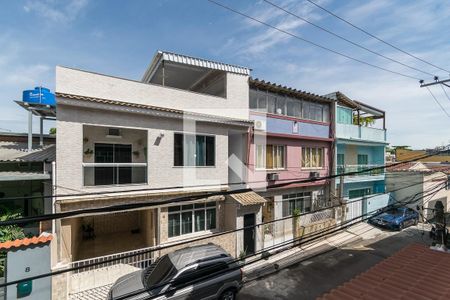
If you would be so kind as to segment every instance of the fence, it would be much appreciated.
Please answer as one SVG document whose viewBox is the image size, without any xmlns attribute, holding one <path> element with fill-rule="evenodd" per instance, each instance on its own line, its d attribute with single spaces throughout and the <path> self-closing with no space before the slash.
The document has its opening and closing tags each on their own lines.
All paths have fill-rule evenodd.
<svg viewBox="0 0 450 300">
<path fill-rule="evenodd" d="M 82 260 L 72 262 L 70 267 L 80 268 L 72 272 L 76 274 L 99 269 L 115 265 L 121 265 L 119 264 L 129 265 L 138 268 L 145 268 L 149 266 L 153 261 L 154 256 L 153 252 L 148 252 L 154 247 L 146 248 L 123 252 L 104 256 L 98 257 Z M 93 263 L 97 263 L 93 267 L 88 265 Z M 111 259 L 117 259 L 113 261 L 107 261 Z"/>
</svg>

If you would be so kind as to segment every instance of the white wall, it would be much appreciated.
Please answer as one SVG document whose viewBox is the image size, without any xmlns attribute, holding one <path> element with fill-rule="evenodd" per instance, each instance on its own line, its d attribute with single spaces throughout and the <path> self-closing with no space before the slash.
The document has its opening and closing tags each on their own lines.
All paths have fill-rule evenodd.
<svg viewBox="0 0 450 300">
<path fill-rule="evenodd" d="M 248 80 L 248 76 L 231 73 L 227 73 L 227 98 L 217 97 L 158 85 L 150 84 L 78 70 L 57 66 L 56 69 L 56 92 L 61 93 L 72 94 L 105 99 L 164 107 L 227 117 L 244 119 L 248 119 L 248 101 L 249 95 Z"/>
<path fill-rule="evenodd" d="M 229 127 L 221 124 L 205 123 L 201 122 L 197 124 L 195 129 L 197 133 L 211 134 L 216 137 L 216 165 L 212 167 L 174 167 L 174 133 L 183 131 L 183 120 L 155 117 L 146 115 L 117 112 L 63 105 L 58 105 L 57 134 L 57 170 L 56 174 L 57 178 L 58 194 L 65 193 L 77 193 L 77 191 L 90 192 L 147 188 L 156 188 L 188 185 L 215 184 L 228 184 L 228 133 Z M 145 130 L 147 134 L 148 185 L 124 185 L 116 187 L 83 187 L 83 171 L 82 167 L 83 153 L 83 124 L 131 128 Z"/>
</svg>

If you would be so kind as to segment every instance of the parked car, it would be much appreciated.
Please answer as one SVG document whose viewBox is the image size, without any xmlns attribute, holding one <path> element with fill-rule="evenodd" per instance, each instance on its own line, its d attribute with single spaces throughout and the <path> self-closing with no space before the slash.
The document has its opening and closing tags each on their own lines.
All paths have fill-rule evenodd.
<svg viewBox="0 0 450 300">
<path fill-rule="evenodd" d="M 242 288 L 242 272 L 237 262 L 225 251 L 221 247 L 214 244 L 208 244 L 184 248 L 163 256 L 147 268 L 124 276 L 118 279 L 111 288 L 108 295 L 108 299 L 114 299 L 139 290 L 146 290 L 143 292 L 127 299 L 145 299 L 151 296 L 157 299 L 214 299 L 231 300 L 235 299 L 237 292 Z"/>
<path fill-rule="evenodd" d="M 383 227 L 394 230 L 401 230 L 409 226 L 417 224 L 419 220 L 419 216 L 418 212 L 410 208 L 404 207 L 390 207 L 383 212 L 369 219 L 369 223 L 374 225 Z"/>
</svg>

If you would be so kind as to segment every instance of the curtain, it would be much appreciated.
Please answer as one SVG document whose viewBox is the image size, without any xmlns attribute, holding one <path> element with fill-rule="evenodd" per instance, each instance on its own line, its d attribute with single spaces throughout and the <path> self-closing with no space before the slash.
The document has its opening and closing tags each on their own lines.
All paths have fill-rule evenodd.
<svg viewBox="0 0 450 300">
<path fill-rule="evenodd" d="M 266 169 L 273 169 L 274 165 L 273 164 L 274 159 L 273 154 L 273 146 L 271 145 L 267 145 L 266 148 Z"/>
<path fill-rule="evenodd" d="M 195 166 L 195 146 L 196 142 L 195 139 L 195 135 L 190 135 L 186 134 L 185 136 L 184 134 L 184 165 L 187 166 Z"/>
<path fill-rule="evenodd" d="M 206 149 L 205 136 L 196 136 L 196 152 L 195 154 L 196 166 L 205 166 L 206 164 L 206 156 L 205 151 Z"/>
<path fill-rule="evenodd" d="M 195 220 L 195 231 L 201 231 L 205 230 L 205 210 L 197 210 L 199 211 L 195 211 L 194 216 Z"/>
</svg>

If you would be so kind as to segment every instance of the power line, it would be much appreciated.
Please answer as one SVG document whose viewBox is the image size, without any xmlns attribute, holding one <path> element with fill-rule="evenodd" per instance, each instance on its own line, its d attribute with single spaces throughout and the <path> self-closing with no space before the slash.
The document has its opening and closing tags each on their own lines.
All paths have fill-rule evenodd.
<svg viewBox="0 0 450 300">
<path fill-rule="evenodd" d="M 432 97 L 439 106 L 443 112 L 447 115 L 448 118 L 450 118 L 450 115 L 445 109 L 435 96 L 432 92 L 428 86 L 426 86 L 426 88 L 429 92 Z"/>
<path fill-rule="evenodd" d="M 150 249 L 134 254 L 130 254 L 115 258 L 107 259 L 101 262 L 88 263 L 81 266 L 73 267 L 51 272 L 20 279 L 0 284 L 0 288 L 20 283 L 25 281 L 34 280 L 51 276 L 54 276 L 88 267 L 91 267 L 99 265 L 142 254 L 149 253 L 191 243 L 202 240 L 213 238 L 218 236 L 256 227 L 282 220 L 292 218 L 295 216 L 291 216 L 282 218 L 264 223 L 257 224 L 215 234 L 183 241 L 168 245 L 161 246 L 154 249 Z M 325 229 L 316 234 L 315 233 L 311 234 L 312 239 L 298 245 L 312 241 L 328 234 L 319 235 L 324 232 L 340 226 L 340 228 L 329 233 L 337 232 L 368 219 L 362 219 L 357 222 L 353 223 L 352 222 L 366 216 L 374 217 L 377 214 L 372 214 L 378 210 L 374 210 L 361 215 L 357 217 Z M 424 191 L 416 193 L 413 198 L 421 193 L 425 195 L 414 201 L 415 202 L 427 196 L 432 188 L 430 188 Z M 291 241 L 286 241 L 276 245 L 283 244 L 282 246 L 286 246 L 286 244 L 294 243 L 303 239 L 305 237 L 301 237 Z M 404 206 L 413 202 L 413 199 L 401 205 Z M 254 253 L 256 254 L 246 256 L 248 257 L 257 255 L 261 253 Z M 349 225 L 342 226 L 342 224 L 347 224 Z M 367 198 L 359 200 L 367 200 Z M 266 247 L 263 251 L 267 251 Z M 303 214 L 309 214 L 313 212 Z M 444 184 L 443 188 L 445 188 Z"/>
<path fill-rule="evenodd" d="M 450 71 L 440 67 L 436 65 L 406 51 L 380 38 L 358 26 L 343 18 L 339 16 L 327 9 L 321 6 L 315 2 L 311 0 L 305 0 L 307 1 L 324 11 L 346 23 L 356 29 L 362 32 L 383 43 L 403 53 L 424 63 L 429 65 L 446 72 L 446 73 L 450 73 Z"/>
<path fill-rule="evenodd" d="M 241 188 L 241 189 L 226 191 L 212 192 L 203 194 L 183 196 L 165 200 L 141 202 L 115 205 L 75 210 L 56 213 L 37 215 L 39 216 L 25 217 L 9 220 L 1 221 L 0 226 L 16 225 L 21 224 L 26 224 L 41 221 L 51 220 L 77 216 L 81 215 L 123 211 L 141 208 L 147 208 L 164 205 L 188 202 L 214 196 L 222 196 L 247 192 L 254 191 L 252 188 Z M 275 184 L 267 187 L 267 189 L 273 189 L 288 186 L 294 183 L 300 183 L 320 181 L 325 179 L 329 179 L 346 176 L 359 174 L 377 170 L 384 170 L 386 167 L 399 165 L 418 160 L 435 155 L 436 153 L 433 154 L 424 155 L 413 159 L 388 165 L 384 165 L 379 167 L 369 168 L 365 170 L 345 173 L 346 174 L 332 175 L 322 177 L 293 181 L 292 180 L 286 183 Z M 445 149 L 436 152 L 439 153 L 445 151 Z"/>
<path fill-rule="evenodd" d="M 221 3 L 217 2 L 213 0 L 207 0 L 210 2 L 225 9 L 242 16 L 252 20 L 258 23 L 268 27 L 302 41 L 310 44 L 327 51 L 331 52 L 335 54 L 371 67 L 388 72 L 394 74 L 407 78 L 418 80 L 422 80 L 419 78 L 402 73 L 382 67 L 350 56 L 338 51 L 332 49 L 314 42 L 301 37 L 297 35 L 260 20 L 253 17 Z"/>
<path fill-rule="evenodd" d="M 262 0 L 272 6 L 287 13 L 288 14 L 297 18 L 315 27 L 332 35 L 353 45 L 383 58 L 413 70 L 429 75 L 433 77 L 436 75 L 409 65 L 387 56 L 380 53 L 346 38 L 324 27 L 314 23 L 276 4 L 272 2 L 267 0 Z"/>
<path fill-rule="evenodd" d="M 339 232 L 348 227 L 362 222 L 380 214 L 384 212 L 377 209 L 352 219 L 327 228 L 316 233 L 312 234 L 312 238 L 306 241 L 307 242 L 316 240 L 331 233 Z M 298 238 L 294 238 L 290 240 L 279 243 L 270 247 L 265 248 L 250 255 L 246 255 L 245 258 L 256 256 L 265 252 L 280 248 L 290 244 L 295 244 L 305 238 L 304 236 Z M 130 297 L 136 296 L 142 293 L 145 293 L 173 282 L 173 279 L 154 285 L 150 288 L 145 288 L 137 290 L 116 298 L 114 299 L 119 300 L 127 299 Z M 164 295 L 184 287 L 200 281 L 212 275 L 206 275 L 187 282 L 186 284 L 164 292 L 161 294 Z M 267 258 L 263 256 L 248 263 L 241 264 L 234 268 L 239 269 L 245 266 Z M 229 265 L 238 262 L 241 258 L 237 258 L 227 263 Z M 159 294 L 152 296 L 147 299 L 153 299 L 161 296 L 160 292 Z M 411 200 L 406 204 L 401 205 L 403 206 L 418 201 L 419 199 L 415 201 Z M 222 273 L 229 272 L 231 269 L 219 271 Z M 434 194 L 444 187 L 442 187 L 438 190 L 434 192 L 435 188 L 433 188 Z M 424 192 L 418 192 L 415 196 L 419 194 L 424 194 Z M 343 227 L 342 224 L 348 224 Z M 216 276 L 215 272 L 212 276 Z M 302 245 L 304 242 L 297 245 Z M 356 220 L 359 222 L 352 222 Z M 331 230 L 335 228 L 338 229 Z M 426 197 L 424 196 L 420 198 Z"/>
<path fill-rule="evenodd" d="M 450 98 L 446 91 L 442 85 L 440 85 L 441 88 L 449 101 L 450 101 Z"/>
</svg>

